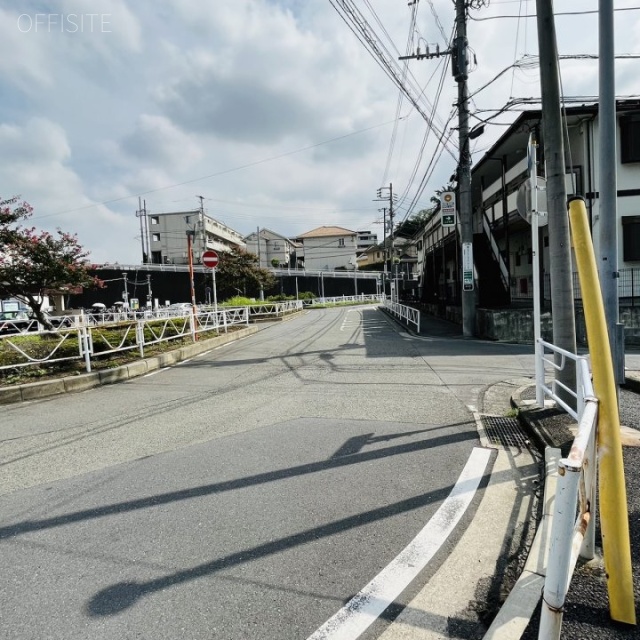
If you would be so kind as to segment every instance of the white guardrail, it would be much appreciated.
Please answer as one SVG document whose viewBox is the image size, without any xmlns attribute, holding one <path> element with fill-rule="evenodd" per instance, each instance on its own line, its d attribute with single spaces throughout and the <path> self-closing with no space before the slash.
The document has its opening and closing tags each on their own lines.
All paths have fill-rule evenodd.
<svg viewBox="0 0 640 640">
<path fill-rule="evenodd" d="M 364 303 L 362 304 L 373 303 L 379 303 L 384 301 L 384 296 L 380 294 L 360 294 L 360 295 L 328 297 L 321 297 L 302 301 L 305 307 L 317 305 L 326 305 L 346 303 L 351 304 Z"/>
<path fill-rule="evenodd" d="M 594 394 L 587 357 L 575 355 L 539 339 L 538 364 L 542 370 L 548 366 L 557 372 L 563 370 L 569 359 L 576 362 L 576 393 L 554 380 L 550 387 L 543 381 L 537 380 L 537 392 L 551 398 L 578 421 L 578 430 L 568 457 L 560 459 L 558 472 L 559 476 L 554 501 L 554 510 L 539 632 L 538 640 L 560 640 L 564 604 L 578 557 L 589 560 L 595 555 L 595 528 L 597 455 L 596 446 L 598 401 Z M 576 399 L 576 410 L 569 406 L 558 394 L 559 387 Z"/>
<path fill-rule="evenodd" d="M 86 372 L 91 372 L 91 360 L 98 356 L 137 349 L 142 359 L 148 346 L 191 336 L 195 342 L 198 335 L 213 331 L 226 333 L 229 326 L 248 325 L 251 319 L 278 317 L 303 308 L 301 300 L 228 308 L 201 307 L 195 314 L 190 307 L 183 310 L 160 309 L 155 311 L 148 310 L 136 312 L 88 313 L 53 318 L 56 324 L 54 330 L 46 331 L 35 321 L 10 323 L 3 323 L 10 334 L 0 336 L 0 347 L 12 353 L 15 361 L 0 366 L 0 370 L 17 368 L 79 359 L 84 360 Z M 72 356 L 65 347 L 77 337 L 78 350 Z M 24 337 L 41 337 L 41 340 L 25 340 Z"/>
<path fill-rule="evenodd" d="M 397 317 L 408 325 L 414 325 L 416 332 L 420 333 L 420 310 L 385 299 L 383 305 L 391 314 Z"/>
</svg>

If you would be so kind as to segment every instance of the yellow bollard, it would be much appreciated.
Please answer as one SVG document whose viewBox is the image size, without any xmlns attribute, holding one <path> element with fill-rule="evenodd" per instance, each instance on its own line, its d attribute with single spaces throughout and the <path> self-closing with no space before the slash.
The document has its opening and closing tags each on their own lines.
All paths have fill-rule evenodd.
<svg viewBox="0 0 640 640">
<path fill-rule="evenodd" d="M 616 386 L 612 359 L 605 315 L 592 241 L 589 230 L 585 204 L 583 198 L 572 198 L 569 202 L 569 217 L 582 293 L 587 334 L 592 366 L 594 391 L 599 401 L 598 432 L 599 488 L 599 499 L 604 561 L 609 597 L 610 615 L 614 620 L 636 625 L 627 503 Z"/>
</svg>

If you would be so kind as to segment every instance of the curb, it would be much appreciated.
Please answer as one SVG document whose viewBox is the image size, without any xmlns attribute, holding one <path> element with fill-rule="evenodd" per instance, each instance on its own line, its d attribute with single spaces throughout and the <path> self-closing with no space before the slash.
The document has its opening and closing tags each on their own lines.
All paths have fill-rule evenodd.
<svg viewBox="0 0 640 640">
<path fill-rule="evenodd" d="M 51 397 L 66 393 L 85 391 L 100 386 L 117 383 L 144 375 L 151 371 L 171 366 L 179 362 L 190 358 L 203 352 L 256 333 L 260 330 L 257 326 L 253 326 L 181 347 L 176 350 L 126 364 L 115 368 L 56 379 L 13 386 L 0 387 L 0 405 L 6 405 Z"/>
</svg>

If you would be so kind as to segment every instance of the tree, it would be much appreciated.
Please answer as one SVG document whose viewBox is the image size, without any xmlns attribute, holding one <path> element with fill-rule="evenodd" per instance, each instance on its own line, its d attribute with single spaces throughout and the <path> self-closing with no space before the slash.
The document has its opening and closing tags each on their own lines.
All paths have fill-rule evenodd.
<svg viewBox="0 0 640 640">
<path fill-rule="evenodd" d="M 278 268 L 280 264 L 279 260 L 277 258 L 273 258 L 271 261 L 273 268 Z"/>
<path fill-rule="evenodd" d="M 76 236 L 62 231 L 58 229 L 55 235 L 48 232 L 25 227 L 21 223 L 32 215 L 33 208 L 26 202 L 18 203 L 18 197 L 0 202 L 0 297 L 16 297 L 24 300 L 40 323 L 47 329 L 53 329 L 52 325 L 42 310 L 43 298 L 49 290 L 65 291 L 71 288 L 101 286 L 101 281 L 87 271 L 91 266 L 86 260 L 88 253 L 79 244 Z"/>
<path fill-rule="evenodd" d="M 267 290 L 275 285 L 275 278 L 269 270 L 259 267 L 258 257 L 241 249 L 233 249 L 229 252 L 221 253 L 217 271 L 217 283 L 222 299 L 232 297 L 240 292 L 253 297 L 257 297 L 260 290 Z"/>
</svg>

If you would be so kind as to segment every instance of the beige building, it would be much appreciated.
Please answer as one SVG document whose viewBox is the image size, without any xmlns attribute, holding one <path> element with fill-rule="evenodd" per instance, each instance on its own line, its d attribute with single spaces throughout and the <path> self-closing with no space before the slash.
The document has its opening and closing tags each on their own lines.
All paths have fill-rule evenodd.
<svg viewBox="0 0 640 640">
<path fill-rule="evenodd" d="M 304 265 L 306 270 L 319 270 L 354 269 L 356 263 L 357 241 L 358 233 L 338 226 L 322 226 L 297 236 L 296 241 L 301 242 L 303 246 L 304 258 Z"/>
</svg>

